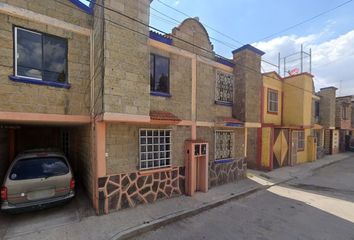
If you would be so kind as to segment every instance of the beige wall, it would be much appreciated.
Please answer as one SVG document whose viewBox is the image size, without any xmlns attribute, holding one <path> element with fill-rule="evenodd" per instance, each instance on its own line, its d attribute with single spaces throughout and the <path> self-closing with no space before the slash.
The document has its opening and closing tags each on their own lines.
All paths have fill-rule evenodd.
<svg viewBox="0 0 354 240">
<path fill-rule="evenodd" d="M 216 68 L 212 66 L 199 62 L 198 61 L 197 68 L 197 121 L 215 122 L 217 117 L 232 117 L 232 106 L 224 106 L 215 104 L 215 96 L 216 74 Z"/>
<path fill-rule="evenodd" d="M 106 9 L 104 13 L 106 19 L 110 19 L 110 21 L 105 21 L 104 46 L 105 67 L 104 82 L 104 111 L 108 112 L 149 116 L 150 107 L 150 99 L 149 48 L 147 44 L 148 38 L 148 28 L 137 22 L 111 11 Z M 118 0 L 105 1 L 105 6 L 121 12 L 147 24 L 149 21 L 149 0 L 136 0 L 132 1 Z M 121 24 L 140 32 L 139 34 L 113 24 L 111 21 Z"/>
<path fill-rule="evenodd" d="M 139 156 L 139 129 L 172 129 L 172 166 L 184 166 L 184 144 L 185 140 L 190 139 L 191 134 L 190 127 L 174 126 L 166 126 L 144 125 L 139 126 L 122 124 L 107 124 L 106 147 L 106 152 L 108 153 L 107 162 L 107 175 L 134 172 L 138 170 Z"/>
<path fill-rule="evenodd" d="M 2 14 L 0 14 L 0 53 L 0 111 L 40 113 L 79 115 L 87 115 L 89 111 L 90 91 L 89 87 L 90 81 L 90 71 L 89 67 L 90 51 L 89 37 L 84 36 L 43 24 L 36 23 Z M 35 30 L 68 39 L 68 80 L 71 85 L 71 89 L 66 89 L 23 83 L 19 83 L 11 81 L 8 76 L 13 74 L 13 27 L 14 25 Z M 43 1 L 6 1 L 12 4 L 21 6 L 50 16 L 88 26 L 90 21 L 86 14 L 80 14 L 75 10 L 65 7 L 50 0 L 44 6 Z M 62 1 L 68 3 L 70 2 Z"/>
<path fill-rule="evenodd" d="M 191 120 L 191 95 L 192 73 L 192 63 L 191 59 L 178 55 L 170 54 L 152 47 L 150 48 L 151 53 L 170 58 L 170 91 L 171 97 L 167 98 L 163 97 L 153 96 L 150 97 L 151 105 L 151 110 L 158 110 L 171 112 L 181 119 L 184 120 Z"/>
<path fill-rule="evenodd" d="M 236 129 L 216 128 L 202 127 L 198 127 L 197 129 L 197 133 L 198 139 L 200 139 L 208 142 L 209 144 L 209 161 L 214 161 L 215 147 L 215 131 L 218 130 L 229 130 L 234 132 L 234 158 L 240 158 L 244 157 L 244 129 Z"/>
<path fill-rule="evenodd" d="M 72 165 L 75 170 L 76 178 L 80 180 L 87 192 L 89 197 L 93 197 L 92 196 L 94 174 L 93 170 L 94 164 L 92 157 L 92 137 L 91 125 L 84 125 L 86 126 L 75 127 L 70 130 L 70 154 Z"/>
</svg>

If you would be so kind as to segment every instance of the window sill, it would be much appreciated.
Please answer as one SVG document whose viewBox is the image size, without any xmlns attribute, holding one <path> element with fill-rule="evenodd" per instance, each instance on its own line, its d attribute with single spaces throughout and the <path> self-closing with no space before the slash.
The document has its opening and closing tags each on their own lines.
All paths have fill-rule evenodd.
<svg viewBox="0 0 354 240">
<path fill-rule="evenodd" d="M 278 111 L 269 111 L 268 109 L 267 114 L 275 115 L 278 115 Z"/>
<path fill-rule="evenodd" d="M 39 80 L 31 78 L 27 78 L 16 76 L 10 75 L 9 78 L 11 81 L 25 83 L 31 84 L 48 86 L 60 88 L 70 89 L 71 85 L 67 83 L 50 82 L 48 81 Z"/>
<path fill-rule="evenodd" d="M 231 102 L 217 101 L 216 101 L 215 100 L 215 104 L 223 106 L 231 106 L 229 107 L 233 106 L 233 103 Z"/>
<path fill-rule="evenodd" d="M 163 172 L 170 171 L 172 170 L 172 167 L 167 167 L 163 168 L 154 169 L 146 170 L 141 170 L 139 171 L 139 175 L 145 176 L 147 175 L 151 175 L 151 174 Z"/>
<path fill-rule="evenodd" d="M 171 98 L 172 96 L 172 95 L 168 93 L 158 92 L 151 91 L 150 94 L 152 96 L 156 96 L 160 97 Z"/>
<path fill-rule="evenodd" d="M 234 161 L 234 159 L 222 159 L 218 160 L 214 160 L 214 163 L 217 164 L 221 164 L 230 163 Z"/>
</svg>

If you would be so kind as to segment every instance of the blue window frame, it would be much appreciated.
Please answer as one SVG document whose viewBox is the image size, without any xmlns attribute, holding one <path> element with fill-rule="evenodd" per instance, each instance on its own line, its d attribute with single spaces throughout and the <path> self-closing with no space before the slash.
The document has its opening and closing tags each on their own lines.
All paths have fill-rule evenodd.
<svg viewBox="0 0 354 240">
<path fill-rule="evenodd" d="M 22 28 L 14 27 L 14 77 L 10 80 L 20 81 L 21 79 L 33 81 L 30 83 L 45 82 L 57 84 L 67 84 L 67 57 L 68 47 L 67 39 L 62 38 Z"/>
<path fill-rule="evenodd" d="M 95 3 L 95 0 L 69 0 L 78 7 L 80 8 L 89 14 L 93 14 L 94 7 Z"/>
</svg>

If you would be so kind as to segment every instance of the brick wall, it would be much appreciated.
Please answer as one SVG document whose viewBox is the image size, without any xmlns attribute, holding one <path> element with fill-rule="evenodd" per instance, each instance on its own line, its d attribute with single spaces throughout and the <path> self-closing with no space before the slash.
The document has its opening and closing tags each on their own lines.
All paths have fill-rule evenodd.
<svg viewBox="0 0 354 240">
<path fill-rule="evenodd" d="M 89 108 L 89 97 L 90 91 L 85 87 L 89 87 L 90 79 L 89 62 L 90 51 L 89 38 L 81 35 L 47 25 L 33 22 L 2 14 L 0 14 L 0 50 L 1 54 L 0 59 L 0 83 L 2 87 L 0 89 L 0 111 L 42 113 L 83 115 L 88 114 Z M 13 74 L 13 27 L 14 25 L 35 30 L 68 39 L 68 80 L 71 85 L 69 90 L 46 86 L 42 86 L 25 83 L 18 83 L 9 80 L 8 76 Z M 78 11 L 66 6 L 57 3 L 51 0 L 46 2 L 34 0 L 32 1 L 5 1 L 18 6 L 67 21 L 83 25 L 88 27 L 90 24 L 90 18 L 85 14 L 80 14 Z M 70 5 L 75 6 L 66 1 L 61 1 Z"/>
<path fill-rule="evenodd" d="M 340 97 L 336 99 L 336 118 L 335 123 L 336 121 L 336 127 L 342 129 L 351 129 L 351 125 L 352 109 L 352 104 L 351 99 L 352 101 L 352 96 L 347 96 L 345 97 Z M 345 120 L 343 117 L 343 108 L 346 107 L 347 114 L 347 118 Z"/>
<path fill-rule="evenodd" d="M 106 152 L 108 153 L 107 162 L 107 175 L 110 175 L 137 171 L 137 168 L 139 160 L 139 128 L 152 129 L 172 129 L 172 166 L 184 166 L 184 144 L 185 140 L 190 139 L 191 133 L 189 127 L 173 126 L 165 126 L 143 125 L 139 126 L 120 124 L 107 124 L 106 147 Z"/>
</svg>

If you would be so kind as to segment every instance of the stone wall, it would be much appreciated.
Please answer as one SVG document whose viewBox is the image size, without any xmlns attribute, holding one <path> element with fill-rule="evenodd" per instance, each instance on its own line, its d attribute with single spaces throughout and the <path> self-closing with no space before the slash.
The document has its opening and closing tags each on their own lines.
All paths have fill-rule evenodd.
<svg viewBox="0 0 354 240">
<path fill-rule="evenodd" d="M 105 8 L 105 18 L 110 20 L 105 20 L 104 37 L 105 72 L 104 77 L 104 111 L 107 112 L 129 114 L 149 116 L 150 108 L 150 63 L 149 48 L 147 43 L 148 39 L 149 29 L 145 26 L 122 15 Z M 119 0 L 105 0 L 105 6 L 120 12 L 146 24 L 149 22 L 149 8 L 150 0 L 135 0 L 131 1 Z M 123 25 L 130 29 L 124 28 L 112 23 L 112 21 Z"/>
<path fill-rule="evenodd" d="M 87 115 L 89 111 L 90 83 L 90 70 L 89 66 L 90 54 L 90 46 L 88 37 L 47 25 L 33 22 L 10 16 L 4 14 L 0 14 L 0 50 L 1 54 L 0 59 L 0 111 L 40 113 L 79 115 Z M 68 39 L 68 81 L 71 85 L 71 89 L 66 89 L 23 83 L 14 82 L 10 80 L 8 76 L 13 75 L 13 27 L 14 25 L 50 34 Z M 45 4 L 41 1 L 8 1 L 12 4 L 17 4 L 32 10 L 38 9 L 38 13 L 45 11 L 49 16 L 61 18 L 68 16 L 67 21 L 79 22 L 86 26 L 90 22 L 86 15 L 77 14 L 71 9 L 54 3 L 54 1 L 49 1 Z M 72 14 L 69 17 L 67 13 L 64 14 L 65 11 Z"/>
<path fill-rule="evenodd" d="M 104 50 L 104 33 L 105 23 L 102 19 L 104 18 L 104 9 L 101 7 L 95 7 L 94 12 L 94 16 L 95 16 L 94 20 L 93 29 L 94 40 L 93 65 L 94 72 L 93 81 L 93 94 L 92 107 L 95 113 L 96 114 L 101 114 L 104 110 L 103 100 L 104 84 L 105 65 Z M 96 0 L 98 4 L 102 5 L 104 0 Z"/>
<path fill-rule="evenodd" d="M 262 78 L 261 70 L 261 55 L 260 55 L 252 50 L 246 49 L 234 53 L 234 62 L 237 63 L 234 69 L 235 79 L 235 88 L 234 95 L 233 116 L 238 119 L 245 122 L 253 122 L 258 123 L 260 122 L 261 102 Z"/>
<path fill-rule="evenodd" d="M 92 156 L 92 137 L 91 125 L 84 125 L 86 126 L 75 127 L 70 129 L 70 155 L 73 167 L 75 171 L 75 176 L 80 182 L 86 190 L 87 194 L 92 200 L 93 192 L 93 183 L 94 175 L 93 170 L 94 164 Z"/>
<path fill-rule="evenodd" d="M 215 163 L 215 132 L 216 128 L 198 127 L 197 132 L 198 139 L 200 139 L 209 142 L 209 183 L 210 187 L 211 187 L 242 179 L 246 175 L 247 164 L 246 160 L 244 156 L 244 129 L 233 129 L 234 134 L 234 146 L 233 161 L 226 163 Z M 221 130 L 226 130 L 225 128 Z"/>
<path fill-rule="evenodd" d="M 179 55 L 171 54 L 165 52 L 151 47 L 151 53 L 166 57 L 170 59 L 170 91 L 171 97 L 164 97 L 152 96 L 150 97 L 151 105 L 150 107 L 152 111 L 158 110 L 163 111 L 167 111 L 172 113 L 182 120 L 191 120 L 191 86 L 192 82 L 191 63 L 192 65 L 191 59 L 183 57 Z"/>
<path fill-rule="evenodd" d="M 215 104 L 215 96 L 216 74 L 216 68 L 206 64 L 198 62 L 197 67 L 197 110 L 196 115 L 198 121 L 215 122 L 217 117 L 232 117 L 232 106 L 224 106 Z"/>
<path fill-rule="evenodd" d="M 112 175 L 137 171 L 139 160 L 139 129 L 172 129 L 172 137 L 171 141 L 172 145 L 172 166 L 184 166 L 184 145 L 185 141 L 191 137 L 190 127 L 172 126 L 140 125 L 142 126 L 122 124 L 107 124 L 106 141 L 106 151 L 108 155 L 107 160 L 107 174 Z"/>
<path fill-rule="evenodd" d="M 247 170 L 247 162 L 245 158 L 238 158 L 231 162 L 225 163 L 220 163 L 220 164 L 213 162 L 209 162 L 209 187 L 213 187 L 232 182 L 238 181 L 246 178 Z"/>
<path fill-rule="evenodd" d="M 258 129 L 254 128 L 249 128 L 248 130 L 248 134 L 247 141 L 248 139 L 247 148 L 247 160 L 248 168 L 255 169 L 261 166 L 257 166 L 257 154 L 259 146 L 258 139 Z"/>
<path fill-rule="evenodd" d="M 155 173 L 143 174 L 136 172 L 114 175 L 101 178 L 98 180 L 99 202 L 99 213 L 101 214 L 127 208 L 134 207 L 139 204 L 143 204 L 155 202 L 159 199 L 169 198 L 183 194 L 185 187 L 185 182 L 184 167 L 175 167 L 170 170 Z"/>
<path fill-rule="evenodd" d="M 326 128 L 333 127 L 335 126 L 336 106 L 336 90 L 338 90 L 334 87 L 331 87 L 327 88 L 322 88 L 318 94 L 321 97 L 320 102 L 320 121 L 319 123 Z"/>
</svg>

